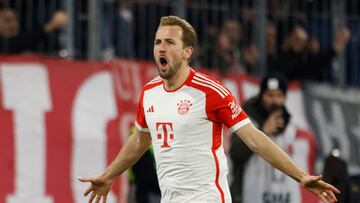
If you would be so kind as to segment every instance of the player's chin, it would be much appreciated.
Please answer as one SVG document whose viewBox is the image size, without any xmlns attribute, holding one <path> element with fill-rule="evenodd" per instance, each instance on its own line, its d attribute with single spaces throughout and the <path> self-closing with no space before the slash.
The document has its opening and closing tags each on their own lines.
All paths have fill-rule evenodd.
<svg viewBox="0 0 360 203">
<path fill-rule="evenodd" d="M 170 79 L 171 77 L 171 73 L 167 70 L 163 70 L 159 69 L 159 74 L 161 78 L 166 79 Z"/>
</svg>

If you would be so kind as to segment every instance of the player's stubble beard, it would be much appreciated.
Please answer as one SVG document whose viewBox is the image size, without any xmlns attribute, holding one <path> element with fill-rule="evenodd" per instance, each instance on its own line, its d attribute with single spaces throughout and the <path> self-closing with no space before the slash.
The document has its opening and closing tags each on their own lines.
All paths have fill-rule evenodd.
<svg viewBox="0 0 360 203">
<path fill-rule="evenodd" d="M 168 62 L 169 69 L 165 72 L 161 72 L 161 70 L 159 66 L 158 64 L 158 70 L 160 77 L 167 80 L 172 78 L 177 72 L 180 68 L 182 63 L 181 64 L 181 60 L 177 60 L 173 66 L 171 66 Z"/>
</svg>

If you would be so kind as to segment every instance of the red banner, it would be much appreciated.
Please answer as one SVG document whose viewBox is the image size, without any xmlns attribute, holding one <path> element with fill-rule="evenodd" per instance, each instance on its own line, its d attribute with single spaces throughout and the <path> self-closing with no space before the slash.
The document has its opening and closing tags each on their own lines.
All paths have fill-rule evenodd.
<svg viewBox="0 0 360 203">
<path fill-rule="evenodd" d="M 43 203 L 75 203 L 86 202 L 83 193 L 87 185 L 77 182 L 77 176 L 90 176 L 100 174 L 116 155 L 128 134 L 128 130 L 134 121 L 138 97 L 143 85 L 158 74 L 154 64 L 144 62 L 121 60 L 115 60 L 108 63 L 94 63 L 78 61 L 72 61 L 36 56 L 0 56 L 0 63 L 0 179 L 0 202 L 9 203 L 22 203 L 26 202 Z M 257 93 L 258 87 L 258 81 L 243 74 L 232 74 L 231 76 L 221 78 L 224 84 L 242 101 Z M 302 107 L 302 95 L 298 85 L 293 85 L 289 95 L 289 103 L 290 111 L 294 116 L 295 123 L 306 130 L 307 125 Z M 127 202 L 128 187 L 126 174 L 119 179 L 109 196 L 108 202 Z M 313 167 L 311 163 L 305 167 L 310 171 Z M 229 144 L 225 143 L 225 149 Z"/>
</svg>

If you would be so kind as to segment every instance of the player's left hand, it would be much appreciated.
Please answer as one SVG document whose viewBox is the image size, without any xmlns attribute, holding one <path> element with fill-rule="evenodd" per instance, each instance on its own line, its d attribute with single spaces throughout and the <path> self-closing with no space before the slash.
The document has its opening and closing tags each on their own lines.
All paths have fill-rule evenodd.
<svg viewBox="0 0 360 203">
<path fill-rule="evenodd" d="M 340 191 L 332 185 L 325 182 L 321 180 L 322 176 L 321 175 L 317 176 L 306 175 L 301 179 L 300 184 L 303 186 L 308 190 L 313 193 L 321 199 L 322 201 L 327 202 L 336 202 L 337 200 L 334 193 L 340 194 Z"/>
<path fill-rule="evenodd" d="M 79 178 L 79 181 L 84 182 L 88 182 L 92 184 L 87 188 L 87 189 L 84 194 L 84 196 L 88 196 L 86 195 L 90 194 L 89 201 L 87 202 L 92 203 L 94 199 L 95 201 L 95 203 L 100 203 L 101 200 L 101 198 L 103 203 L 106 203 L 107 199 L 107 196 L 111 188 L 114 181 L 114 179 L 109 179 L 102 176 L 96 176 L 98 177 Z"/>
</svg>

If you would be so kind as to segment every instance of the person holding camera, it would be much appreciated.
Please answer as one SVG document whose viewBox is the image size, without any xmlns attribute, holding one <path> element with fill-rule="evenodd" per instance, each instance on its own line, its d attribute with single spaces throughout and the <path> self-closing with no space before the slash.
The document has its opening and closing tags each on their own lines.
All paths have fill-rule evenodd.
<svg viewBox="0 0 360 203">
<path fill-rule="evenodd" d="M 272 168 L 258 156 L 255 156 L 243 141 L 232 135 L 230 154 L 233 165 L 233 181 L 231 185 L 231 190 L 232 198 L 234 203 L 249 202 L 257 203 L 276 202 L 303 202 L 302 192 L 296 183 L 277 170 Z M 272 74 L 263 78 L 261 82 L 260 91 L 259 95 L 252 98 L 245 102 L 242 108 L 248 115 L 255 126 L 266 134 L 286 152 L 299 164 L 306 163 L 310 163 L 309 159 L 310 153 L 296 154 L 293 153 L 299 151 L 295 143 L 299 141 L 298 137 L 312 137 L 307 135 L 303 136 L 304 132 L 299 130 L 291 121 L 291 116 L 285 106 L 287 90 L 287 81 L 283 75 L 277 74 Z M 315 142 L 310 142 L 306 141 L 308 147 L 315 148 Z M 312 172 L 311 166 L 302 166 Z"/>
</svg>

